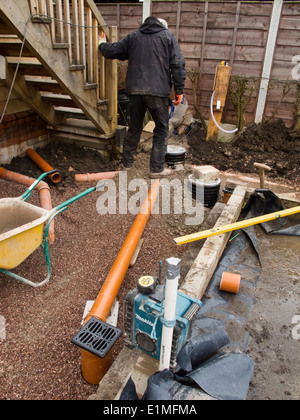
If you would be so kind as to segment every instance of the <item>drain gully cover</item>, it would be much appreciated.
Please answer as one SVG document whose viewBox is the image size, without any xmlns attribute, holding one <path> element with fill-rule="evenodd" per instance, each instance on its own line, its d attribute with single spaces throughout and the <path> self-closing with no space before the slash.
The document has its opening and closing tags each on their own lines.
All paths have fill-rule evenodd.
<svg viewBox="0 0 300 420">
<path fill-rule="evenodd" d="M 123 331 L 94 317 L 92 317 L 71 340 L 72 343 L 88 351 L 101 358 L 104 358 L 109 351 L 116 342 L 121 335 Z"/>
</svg>

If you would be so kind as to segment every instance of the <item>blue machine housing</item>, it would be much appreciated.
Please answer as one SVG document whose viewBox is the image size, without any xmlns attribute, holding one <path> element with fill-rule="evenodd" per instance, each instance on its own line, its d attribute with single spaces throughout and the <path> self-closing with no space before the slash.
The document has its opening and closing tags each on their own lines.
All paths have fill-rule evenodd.
<svg viewBox="0 0 300 420">
<path fill-rule="evenodd" d="M 160 359 L 161 345 L 163 322 L 163 286 L 156 286 L 155 291 L 148 295 L 140 293 L 135 289 L 127 294 L 126 300 L 125 323 L 125 330 L 127 334 L 127 343 L 137 347 L 144 352 L 157 359 Z M 176 324 L 174 328 L 173 337 L 171 359 L 170 367 L 175 367 L 177 354 L 190 337 L 190 327 L 192 319 L 202 305 L 201 301 L 192 298 L 178 291 L 177 295 L 176 312 Z"/>
</svg>

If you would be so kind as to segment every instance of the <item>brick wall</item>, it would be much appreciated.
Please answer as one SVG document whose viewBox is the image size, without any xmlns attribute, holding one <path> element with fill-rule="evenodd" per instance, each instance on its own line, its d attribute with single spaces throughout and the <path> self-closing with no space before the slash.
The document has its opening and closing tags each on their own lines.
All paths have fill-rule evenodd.
<svg viewBox="0 0 300 420">
<path fill-rule="evenodd" d="M 30 147 L 36 148 L 46 145 L 49 141 L 49 136 L 46 124 L 39 116 L 29 109 L 28 111 L 21 112 L 5 116 L 1 125 L 0 126 L 0 164 L 7 164 L 16 156 L 24 154 L 27 148 Z"/>
</svg>

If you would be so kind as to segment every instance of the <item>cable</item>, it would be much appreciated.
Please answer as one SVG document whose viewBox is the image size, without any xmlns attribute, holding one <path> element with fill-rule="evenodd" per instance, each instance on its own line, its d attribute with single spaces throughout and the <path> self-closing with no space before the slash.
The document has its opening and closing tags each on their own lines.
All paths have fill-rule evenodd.
<svg viewBox="0 0 300 420">
<path fill-rule="evenodd" d="M 213 112 L 213 101 L 215 92 L 214 90 L 211 98 L 210 107 L 210 109 L 212 118 L 215 124 L 218 128 L 218 129 L 227 134 L 232 134 L 238 131 L 238 128 L 235 129 L 231 131 L 223 130 L 225 129 L 221 128 L 215 119 Z"/>
<path fill-rule="evenodd" d="M 93 28 L 99 28 L 108 27 L 108 25 L 107 24 L 101 25 L 100 24 L 95 26 L 84 25 L 76 24 L 72 22 L 64 21 L 66 20 L 59 19 L 55 17 L 46 15 L 47 14 L 35 14 L 31 15 L 30 19 L 35 18 L 40 18 L 42 22 L 42 19 L 51 19 L 56 21 L 61 22 L 68 25 L 77 27 L 88 28 L 92 29 Z"/>
<path fill-rule="evenodd" d="M 27 31 L 28 23 L 30 22 L 31 18 L 31 16 L 26 23 L 25 26 L 24 36 L 21 47 L 19 55 L 17 64 L 13 78 L 12 82 L 7 99 L 0 119 L 0 124 L 1 124 L 4 118 L 8 104 L 9 103 L 12 92 L 16 78 L 18 71 L 25 43 Z"/>
<path fill-rule="evenodd" d="M 75 24 L 71 22 L 69 22 L 53 17 L 42 14 L 32 14 L 27 21 L 25 25 L 24 35 L 19 55 L 18 60 L 13 78 L 12 83 L 10 87 L 9 93 L 0 119 L 0 124 L 2 123 L 9 103 L 15 82 L 19 68 L 21 59 L 23 52 L 25 44 L 26 37 L 28 25 L 30 21 L 34 18 L 41 18 L 39 19 L 46 18 L 51 19 L 62 22 L 69 25 L 74 26 L 88 28 L 97 28 L 108 27 L 108 25 L 102 25 L 92 26 Z"/>
</svg>

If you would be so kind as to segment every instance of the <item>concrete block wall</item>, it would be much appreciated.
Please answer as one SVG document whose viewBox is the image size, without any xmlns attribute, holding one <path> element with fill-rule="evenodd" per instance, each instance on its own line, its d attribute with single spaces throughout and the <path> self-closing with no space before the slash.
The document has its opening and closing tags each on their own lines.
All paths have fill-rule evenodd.
<svg viewBox="0 0 300 420">
<path fill-rule="evenodd" d="M 51 140 L 45 122 L 34 112 L 30 110 L 25 111 L 10 115 L 5 116 L 1 125 L 0 126 L 0 165 L 9 164 L 14 157 L 25 154 L 27 148 L 31 147 L 32 148 L 43 147 Z"/>
</svg>

